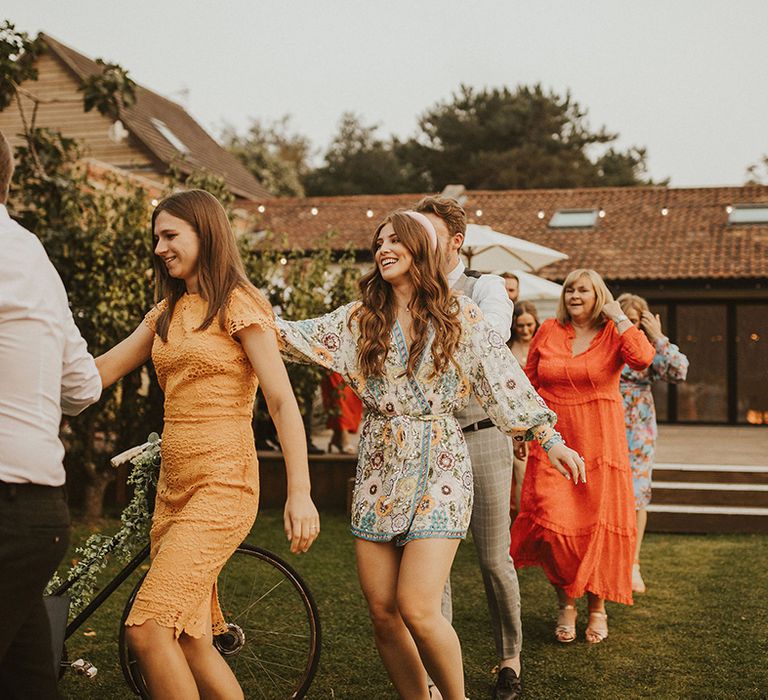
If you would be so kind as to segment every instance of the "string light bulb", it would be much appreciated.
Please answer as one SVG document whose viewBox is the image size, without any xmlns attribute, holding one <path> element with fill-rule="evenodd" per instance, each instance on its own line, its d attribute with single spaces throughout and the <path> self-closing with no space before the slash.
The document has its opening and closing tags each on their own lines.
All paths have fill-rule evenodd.
<svg viewBox="0 0 768 700">
<path fill-rule="evenodd" d="M 263 205 L 259 205 L 257 209 L 259 213 L 264 213 L 266 209 L 266 207 L 262 204 Z"/>
<path fill-rule="evenodd" d="M 312 215 L 315 216 L 318 214 L 318 210 L 316 207 L 312 207 L 311 210 L 310 209 Z"/>
<path fill-rule="evenodd" d="M 482 209 L 478 209 L 475 211 L 475 215 L 478 217 L 482 217 L 483 213 L 483 211 Z"/>
<path fill-rule="evenodd" d="M 601 208 L 598 213 L 599 218 L 604 218 L 606 214 L 605 210 Z"/>
<path fill-rule="evenodd" d="M 538 214 L 537 215 L 538 219 L 544 219 L 545 215 L 545 213 L 543 210 L 539 210 Z"/>
<path fill-rule="evenodd" d="M 661 215 L 663 216 L 667 216 L 669 212 L 668 208 L 667 207 L 663 207 L 661 210 Z"/>
<path fill-rule="evenodd" d="M 366 217 L 368 218 L 372 218 L 374 214 L 374 212 L 370 209 L 368 209 L 366 213 Z"/>
</svg>

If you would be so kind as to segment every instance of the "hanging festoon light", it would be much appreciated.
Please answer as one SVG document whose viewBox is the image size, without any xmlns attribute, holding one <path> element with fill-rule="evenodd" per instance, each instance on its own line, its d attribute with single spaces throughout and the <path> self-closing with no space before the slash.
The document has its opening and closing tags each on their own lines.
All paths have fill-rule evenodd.
<svg viewBox="0 0 768 700">
<path fill-rule="evenodd" d="M 598 213 L 599 218 L 604 218 L 606 214 L 605 210 L 601 208 Z"/>
<path fill-rule="evenodd" d="M 667 216 L 669 212 L 668 208 L 667 207 L 663 207 L 661 210 L 661 215 L 663 216 Z"/>
<path fill-rule="evenodd" d="M 260 213 L 264 213 L 266 209 L 266 207 L 262 204 L 257 207 L 258 212 Z"/>
<path fill-rule="evenodd" d="M 369 209 L 366 212 L 366 217 L 368 218 L 372 218 L 374 214 L 373 210 Z"/>
<path fill-rule="evenodd" d="M 482 209 L 478 209 L 475 211 L 475 215 L 478 217 L 482 217 L 483 213 L 483 211 Z"/>
<path fill-rule="evenodd" d="M 543 210 L 539 210 L 538 214 L 537 215 L 538 219 L 543 220 L 545 217 L 545 213 Z"/>
<path fill-rule="evenodd" d="M 310 211 L 310 213 L 314 216 L 318 215 L 319 211 L 317 207 L 312 207 Z"/>
</svg>

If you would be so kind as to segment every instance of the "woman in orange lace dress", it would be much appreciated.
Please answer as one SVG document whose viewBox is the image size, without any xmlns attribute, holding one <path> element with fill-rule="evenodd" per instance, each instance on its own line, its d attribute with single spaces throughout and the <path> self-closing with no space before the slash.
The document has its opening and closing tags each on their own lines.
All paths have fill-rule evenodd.
<svg viewBox="0 0 768 700">
<path fill-rule="evenodd" d="M 282 442 L 288 478 L 285 526 L 293 551 L 306 551 L 319 532 L 319 518 L 311 500 L 304 428 L 278 349 L 272 307 L 246 279 L 226 214 L 216 198 L 200 189 L 171 195 L 157 206 L 152 217 L 157 305 L 132 334 L 96 361 L 105 388 L 152 357 L 165 398 L 162 461 L 151 533 L 151 566 L 126 622 L 129 645 L 136 656 L 152 697 L 192 698 L 196 697 L 243 698 L 243 693 L 229 667 L 212 645 L 213 634 L 223 630 L 224 620 L 216 594 L 216 580 L 220 570 L 251 529 L 259 503 L 258 467 L 251 422 L 255 394 L 259 381 Z"/>
<path fill-rule="evenodd" d="M 636 370 L 648 367 L 656 353 L 644 334 L 629 321 L 597 272 L 580 268 L 565 279 L 556 318 L 545 321 L 532 340 L 525 371 L 534 387 L 558 416 L 557 426 L 566 441 L 583 456 L 587 472 L 587 482 L 574 488 L 551 477 L 544 453 L 532 445 L 522 492 L 521 509 L 512 527 L 511 554 L 517 566 L 541 566 L 557 591 L 560 609 L 555 635 L 559 642 L 575 640 L 576 600 L 587 593 L 589 600 L 589 621 L 585 638 L 592 644 L 604 640 L 608 632 L 604 599 L 627 604 L 632 603 L 631 576 L 636 531 L 632 482 L 624 424 L 623 406 L 618 380 L 625 363 Z"/>
</svg>

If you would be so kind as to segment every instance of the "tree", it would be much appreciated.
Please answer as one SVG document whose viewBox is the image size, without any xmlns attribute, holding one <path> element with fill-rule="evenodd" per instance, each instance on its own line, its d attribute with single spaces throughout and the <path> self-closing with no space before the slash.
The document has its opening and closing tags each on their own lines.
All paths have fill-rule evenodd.
<svg viewBox="0 0 768 700">
<path fill-rule="evenodd" d="M 290 117 L 287 115 L 269 124 L 257 119 L 253 120 L 247 132 L 241 135 L 231 126 L 225 127 L 222 134 L 223 145 L 240 160 L 266 189 L 278 196 L 305 196 L 302 180 L 309 171 L 309 161 L 312 149 L 309 139 L 304 136 L 290 131 Z"/>
<path fill-rule="evenodd" d="M 758 162 L 750 165 L 746 170 L 746 176 L 745 185 L 764 185 L 768 184 L 768 155 L 763 155 Z"/>
<path fill-rule="evenodd" d="M 355 114 L 348 112 L 342 115 L 338 131 L 324 157 L 324 164 L 307 175 L 304 181 L 307 194 L 321 196 L 365 194 L 377 193 L 382 194 L 421 191 L 427 183 L 421 173 L 397 157 L 394 140 L 384 141 L 375 136 L 379 126 L 365 126 Z"/>
<path fill-rule="evenodd" d="M 607 132 L 604 126 L 594 132 L 587 123 L 587 112 L 567 93 L 563 98 L 553 92 L 545 93 L 540 85 L 518 87 L 515 91 L 504 88 L 485 89 L 480 92 L 463 84 L 450 101 L 438 103 L 426 111 L 419 120 L 419 135 L 396 147 L 398 158 L 427 173 L 433 190 L 452 183 L 462 184 L 471 189 L 515 189 L 647 184 L 644 179 L 646 152 L 640 148 L 632 148 L 622 154 L 613 147 L 618 134 Z M 601 148 L 605 149 L 595 157 L 590 156 Z"/>
</svg>

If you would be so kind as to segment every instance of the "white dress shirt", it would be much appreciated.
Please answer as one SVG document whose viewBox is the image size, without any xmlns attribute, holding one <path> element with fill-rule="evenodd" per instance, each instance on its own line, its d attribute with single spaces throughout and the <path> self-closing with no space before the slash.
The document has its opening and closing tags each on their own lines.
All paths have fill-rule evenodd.
<svg viewBox="0 0 768 700">
<path fill-rule="evenodd" d="M 58 486 L 66 482 L 63 464 L 64 448 L 59 438 L 61 414 L 75 415 L 99 399 L 102 387 L 98 370 L 73 319 L 61 279 L 49 260 L 39 239 L 11 219 L 4 205 L 0 203 L 0 481 Z"/>
<path fill-rule="evenodd" d="M 471 294 L 472 299 L 482 311 L 485 318 L 490 324 L 501 336 L 505 343 L 510 340 L 514 306 L 507 294 L 504 281 L 500 276 L 489 274 L 484 274 L 477 279 Z M 448 283 L 451 288 L 456 284 L 466 268 L 461 259 L 458 264 L 447 276 Z"/>
</svg>

